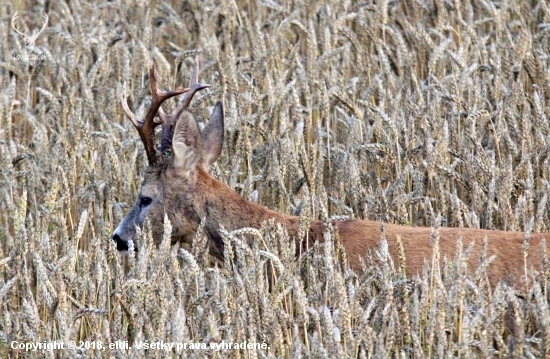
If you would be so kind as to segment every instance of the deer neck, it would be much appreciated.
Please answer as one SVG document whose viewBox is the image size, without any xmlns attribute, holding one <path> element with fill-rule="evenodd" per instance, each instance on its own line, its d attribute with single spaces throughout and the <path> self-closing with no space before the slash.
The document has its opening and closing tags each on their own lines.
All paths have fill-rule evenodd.
<svg viewBox="0 0 550 359">
<path fill-rule="evenodd" d="M 290 237 L 296 240 L 296 235 L 298 231 L 299 217 L 284 215 L 247 200 L 223 183 L 214 179 L 203 169 L 199 167 L 197 170 L 196 201 L 195 205 L 198 215 L 205 220 L 205 230 L 211 242 L 210 252 L 217 257 L 223 258 L 223 242 L 220 233 L 222 227 L 227 231 L 231 231 L 246 227 L 259 229 L 263 223 L 271 219 L 285 226 Z M 308 235 L 312 241 L 322 238 L 322 230 L 318 223 L 313 222 Z"/>
</svg>

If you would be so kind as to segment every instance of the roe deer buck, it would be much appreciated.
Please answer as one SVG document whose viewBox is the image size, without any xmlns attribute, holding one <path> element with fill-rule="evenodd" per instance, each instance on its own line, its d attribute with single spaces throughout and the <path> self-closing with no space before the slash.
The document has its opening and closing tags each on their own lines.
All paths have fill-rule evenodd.
<svg viewBox="0 0 550 359">
<path fill-rule="evenodd" d="M 124 92 L 122 96 L 123 109 L 136 127 L 143 142 L 149 162 L 138 197 L 129 212 L 114 232 L 112 237 L 119 251 L 127 251 L 132 248 L 137 226 L 142 226 L 146 217 L 150 220 L 154 240 L 158 243 L 162 237 L 165 213 L 173 226 L 172 243 L 190 241 L 202 219 L 205 223 L 205 231 L 209 239 L 209 250 L 212 255 L 221 259 L 224 253 L 223 244 L 219 230 L 221 226 L 230 231 L 245 227 L 259 228 L 263 222 L 272 219 L 285 226 L 290 237 L 297 241 L 297 247 L 305 242 L 297 238 L 299 217 L 283 215 L 245 199 L 226 185 L 210 176 L 208 170 L 221 153 L 224 134 L 224 117 L 221 103 L 217 103 L 209 120 L 202 133 L 192 113 L 187 108 L 195 92 L 208 86 L 198 82 L 198 59 L 196 59 L 189 87 L 167 92 L 160 91 L 157 85 L 153 64 L 150 70 L 150 81 L 152 93 L 152 103 L 143 121 L 139 121 L 128 107 Z M 487 257 L 495 255 L 495 259 L 487 268 L 488 278 L 493 287 L 499 280 L 506 280 L 515 285 L 528 284 L 541 270 L 540 242 L 544 234 L 530 234 L 530 245 L 525 258 L 522 248 L 525 234 L 521 232 L 442 227 L 439 232 L 439 244 L 441 256 L 454 257 L 457 240 L 461 236 L 465 245 L 474 242 L 474 253 L 478 253 L 486 236 L 488 240 Z M 422 270 L 424 260 L 430 260 L 433 251 L 430 242 L 431 228 L 385 224 L 385 232 L 390 254 L 396 264 L 400 261 L 396 236 L 400 236 L 404 248 L 407 273 L 414 275 Z M 339 220 L 331 222 L 338 233 L 352 269 L 360 269 L 360 257 L 366 254 L 367 248 L 377 248 L 381 234 L 380 222 L 366 220 Z M 308 235 L 308 242 L 323 241 L 324 223 L 320 221 L 312 221 Z M 160 106 L 165 99 L 184 93 L 174 113 L 167 115 Z M 162 135 L 159 152 L 154 144 L 154 128 L 162 123 Z M 472 253 L 469 257 L 469 268 L 476 268 L 478 257 Z M 159 123 L 153 120 L 158 113 Z"/>
</svg>

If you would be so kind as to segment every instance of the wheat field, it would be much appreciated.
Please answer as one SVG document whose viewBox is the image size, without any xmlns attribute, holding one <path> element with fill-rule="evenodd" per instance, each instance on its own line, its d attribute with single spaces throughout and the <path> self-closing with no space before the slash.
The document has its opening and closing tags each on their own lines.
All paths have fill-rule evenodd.
<svg viewBox="0 0 550 359">
<path fill-rule="evenodd" d="M 223 102 L 226 117 L 225 148 L 210 173 L 246 197 L 270 208 L 308 220 L 346 216 L 414 226 L 435 226 L 431 239 L 436 243 L 438 226 L 467 227 L 535 232 L 550 231 L 550 8 L 546 1 L 505 0 L 295 1 L 281 0 L 183 1 L 38 2 L 13 0 L 0 4 L 0 165 L 0 358 L 476 358 L 550 358 L 549 268 L 545 246 L 541 246 L 544 274 L 532 287 L 519 292 L 502 283 L 491 289 L 482 280 L 484 267 L 466 269 L 467 256 L 483 257 L 458 240 L 455 258 L 440 258 L 436 248 L 419 276 L 406 276 L 406 269 L 391 261 L 384 244 L 366 253 L 364 270 L 357 274 L 346 268 L 346 258 L 334 236 L 297 261 L 291 241 L 281 228 L 269 222 L 263 228 L 224 233 L 225 262 L 212 264 L 204 232 L 198 231 L 191 247 L 179 249 L 164 241 L 157 249 L 148 230 L 141 234 L 139 254 L 122 258 L 109 237 L 136 198 L 146 160 L 142 143 L 119 103 L 122 84 L 126 83 L 130 107 L 142 115 L 150 102 L 148 70 L 153 59 L 162 89 L 186 85 L 196 54 L 202 63 L 201 81 L 212 86 L 194 99 L 192 109 L 202 124 L 218 100 Z M 25 59 L 25 42 L 11 25 L 16 10 L 20 32 L 41 28 L 44 13 L 50 19 L 37 38 L 32 59 Z M 63 342 L 63 350 L 22 350 L 27 344 Z M 210 347 L 211 343 L 254 343 L 253 349 Z M 185 348 L 147 348 L 142 343 L 181 343 Z M 243 242 L 244 233 L 258 238 L 252 247 Z M 270 290 L 266 274 L 269 265 L 275 280 Z M 164 105 L 166 111 L 176 106 L 173 98 Z"/>
</svg>

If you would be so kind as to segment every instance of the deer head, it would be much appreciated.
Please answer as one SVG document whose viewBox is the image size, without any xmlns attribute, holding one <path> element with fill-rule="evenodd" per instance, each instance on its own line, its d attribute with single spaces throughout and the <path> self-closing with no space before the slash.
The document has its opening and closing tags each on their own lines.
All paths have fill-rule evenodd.
<svg viewBox="0 0 550 359">
<path fill-rule="evenodd" d="M 152 103 L 143 121 L 139 121 L 129 108 L 123 89 L 122 98 L 123 109 L 138 131 L 144 145 L 148 160 L 148 164 L 138 196 L 129 212 L 116 229 L 112 237 L 119 251 L 127 252 L 133 248 L 136 234 L 136 227 L 142 227 L 146 218 L 150 221 L 154 240 L 158 243 L 162 237 L 164 216 L 167 215 L 173 227 L 172 235 L 174 239 L 189 238 L 196 230 L 200 222 L 200 217 L 194 205 L 195 189 L 198 170 L 206 171 L 211 164 L 216 161 L 221 152 L 223 140 L 223 112 L 221 103 L 217 103 L 207 125 L 201 132 L 194 115 L 187 108 L 196 92 L 209 86 L 198 82 L 198 57 L 191 75 L 189 88 L 179 88 L 173 91 L 163 92 L 158 89 L 153 63 L 150 70 L 150 80 L 152 95 Z M 184 94 L 174 112 L 168 116 L 161 107 L 164 100 L 180 94 Z M 160 147 L 154 145 L 154 130 L 157 125 L 162 125 Z M 157 115 L 161 121 L 154 121 Z"/>
<path fill-rule="evenodd" d="M 43 15 L 44 22 L 42 28 L 39 30 L 34 29 L 32 35 L 28 35 L 26 31 L 24 33 L 20 31 L 17 25 L 17 20 L 19 16 L 17 10 L 13 15 L 11 24 L 13 29 L 22 36 L 26 44 L 28 53 L 32 53 L 34 51 L 35 43 L 40 33 L 44 31 L 48 23 L 49 18 L 47 14 Z"/>
</svg>

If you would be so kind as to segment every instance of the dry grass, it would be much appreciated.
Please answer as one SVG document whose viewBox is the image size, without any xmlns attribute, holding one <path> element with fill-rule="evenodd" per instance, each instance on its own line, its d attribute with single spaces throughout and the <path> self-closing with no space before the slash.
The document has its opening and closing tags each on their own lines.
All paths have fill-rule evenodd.
<svg viewBox="0 0 550 359">
<path fill-rule="evenodd" d="M 273 224 L 253 233 L 262 244 L 251 248 L 243 244 L 242 233 L 226 233 L 226 261 L 222 267 L 210 267 L 202 232 L 191 249 L 179 252 L 165 243 L 157 250 L 144 233 L 144 250 L 124 264 L 108 238 L 135 197 L 146 158 L 136 132 L 123 114 L 118 95 L 125 80 L 132 108 L 146 107 L 149 96 L 147 68 L 154 58 L 162 86 L 171 87 L 186 81 L 196 51 L 202 51 L 202 80 L 213 87 L 193 104 L 198 118 L 206 118 L 216 100 L 224 101 L 227 131 L 223 154 L 211 172 L 245 196 L 284 213 L 300 214 L 306 225 L 309 219 L 340 215 L 413 225 L 434 225 L 439 215 L 443 225 L 527 231 L 550 231 L 548 194 L 550 177 L 550 9 L 544 0 L 474 1 L 330 1 L 305 3 L 285 1 L 143 1 L 118 3 L 46 2 L 49 7 L 14 0 L 0 5 L 0 93 L 0 358 L 65 358 L 286 357 L 356 357 L 365 358 L 484 357 L 541 358 L 550 356 L 550 319 L 546 278 L 519 299 L 505 284 L 490 290 L 464 274 L 466 249 L 432 271 L 428 263 L 422 276 L 406 279 L 390 260 L 383 244 L 372 251 L 382 262 L 358 274 L 343 269 L 337 241 L 320 248 L 305 259 L 296 262 L 287 236 Z M 30 353 L 10 349 L 13 340 L 24 342 L 95 340 L 107 344 L 114 341 L 217 342 L 267 342 L 270 350 L 186 351 L 85 349 Z M 38 38 L 35 52 L 44 56 L 42 61 L 25 62 L 12 57 L 24 53 L 24 42 L 11 28 L 11 16 L 18 9 L 29 28 L 38 27 L 45 11 L 51 22 Z M 266 283 L 266 264 L 268 259 L 276 279 L 271 293 Z"/>
</svg>

